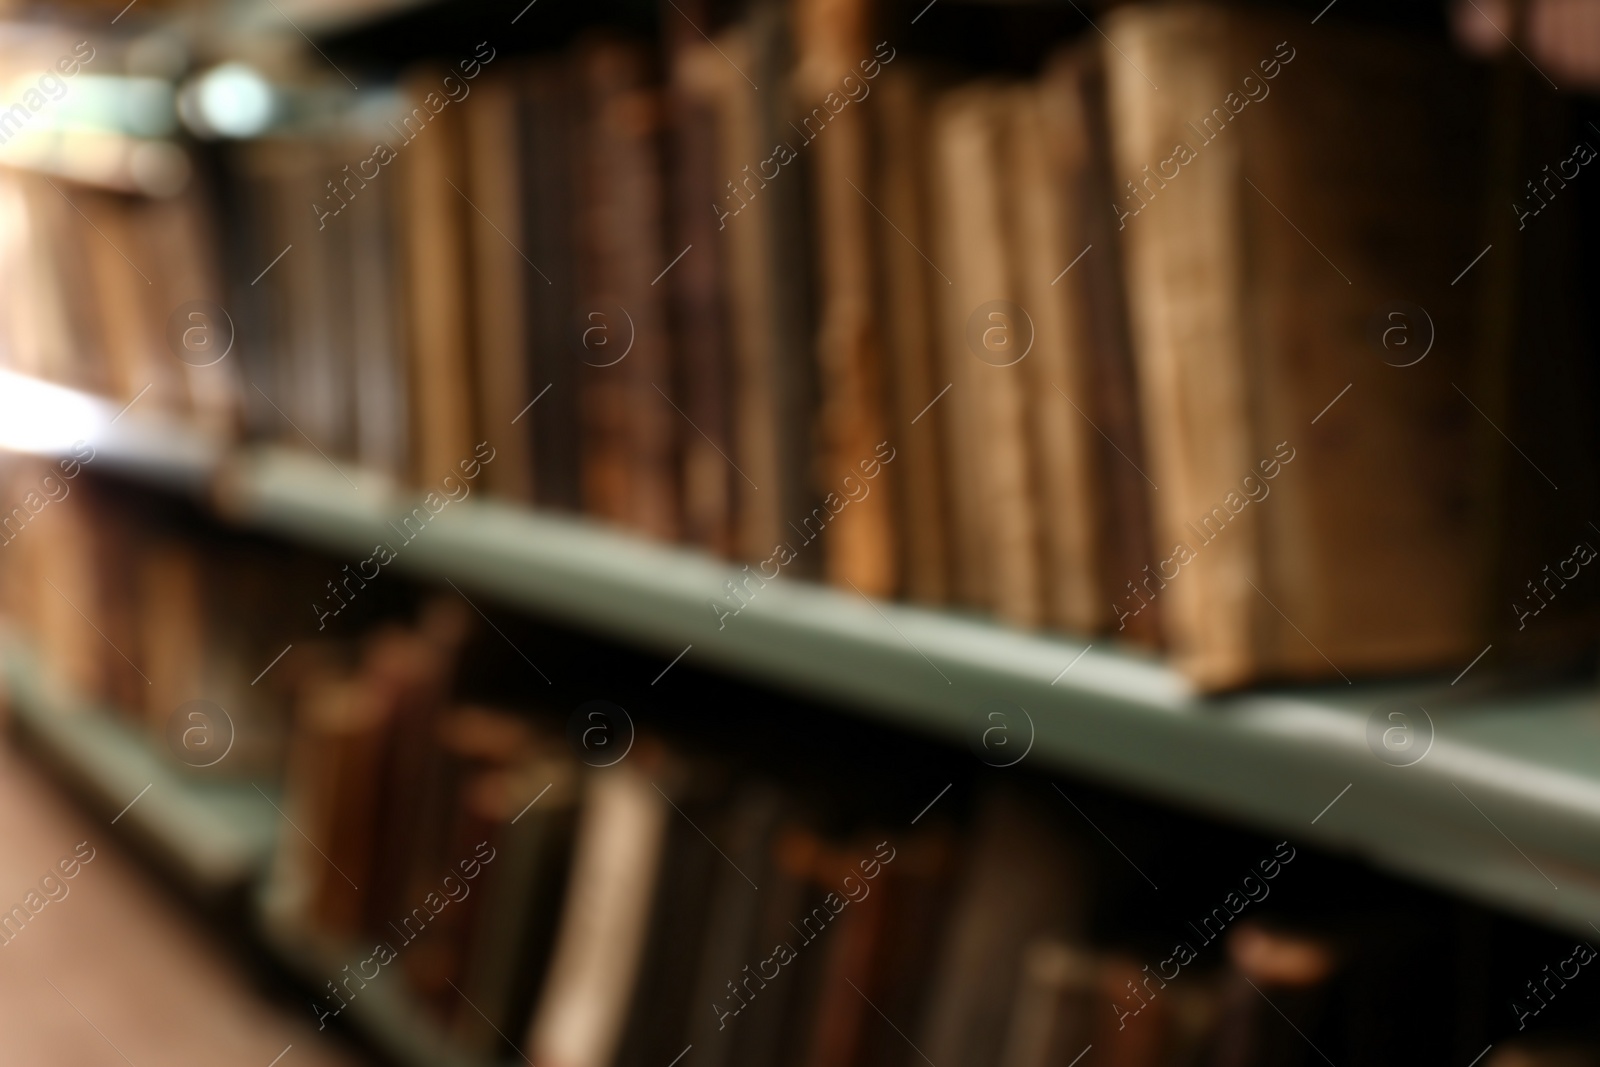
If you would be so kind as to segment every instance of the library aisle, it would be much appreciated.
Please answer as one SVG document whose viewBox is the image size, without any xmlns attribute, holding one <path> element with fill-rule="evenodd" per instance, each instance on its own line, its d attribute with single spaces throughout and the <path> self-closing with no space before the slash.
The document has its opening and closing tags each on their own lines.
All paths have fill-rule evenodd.
<svg viewBox="0 0 1600 1067">
<path fill-rule="evenodd" d="M 310 1021 L 288 1014 L 255 991 L 245 970 L 205 934 L 174 895 L 161 891 L 115 842 L 114 831 L 73 808 L 8 742 L 0 745 L 0 887 L 6 911 L 35 892 L 47 903 L 0 948 L 0 1063 L 72 1067 L 241 1065 L 245 1067 L 336 1067 L 357 1062 L 320 1039 Z M 62 860 L 74 876 L 61 878 Z"/>
</svg>

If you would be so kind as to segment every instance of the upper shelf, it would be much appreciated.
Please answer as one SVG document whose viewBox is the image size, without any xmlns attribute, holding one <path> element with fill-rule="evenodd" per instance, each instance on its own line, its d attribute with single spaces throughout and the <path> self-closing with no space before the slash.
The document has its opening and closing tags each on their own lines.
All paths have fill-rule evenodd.
<svg viewBox="0 0 1600 1067">
<path fill-rule="evenodd" d="M 870 601 L 852 592 L 778 578 L 757 589 L 736 616 L 713 610 L 740 569 L 693 551 L 655 544 L 584 522 L 529 512 L 475 496 L 448 506 L 409 542 L 396 529 L 417 500 L 371 474 L 290 449 L 260 448 L 226 453 L 173 426 L 129 414 L 113 426 L 103 421 L 110 405 L 71 393 L 46 432 L 0 432 L 0 447 L 52 456 L 85 438 L 108 465 L 170 485 L 208 484 L 217 509 L 235 521 L 362 560 L 382 541 L 395 549 L 394 565 L 422 577 L 452 580 L 465 593 L 592 629 L 660 653 L 662 667 L 687 649 L 685 659 L 971 744 L 992 724 L 980 718 L 985 700 L 1010 700 L 1028 713 L 1010 726 L 1017 752 L 1034 733 L 1027 758 L 1266 830 L 1366 857 L 1380 866 L 1579 932 L 1600 912 L 1600 716 L 1589 688 L 1552 688 L 1513 698 L 1468 697 L 1448 681 L 1265 691 L 1204 700 L 1154 658 L 1074 639 L 1023 632 L 959 614 Z M 1431 749 L 1411 767 L 1386 764 L 1369 745 L 1369 721 L 1394 710 L 1435 729 Z M 67 392 L 9 375 L 0 379 L 0 428 L 8 411 L 41 411 L 32 396 Z M 562 668 L 532 647 L 521 650 L 548 676 Z M 908 818 L 932 798 L 908 798 Z"/>
</svg>

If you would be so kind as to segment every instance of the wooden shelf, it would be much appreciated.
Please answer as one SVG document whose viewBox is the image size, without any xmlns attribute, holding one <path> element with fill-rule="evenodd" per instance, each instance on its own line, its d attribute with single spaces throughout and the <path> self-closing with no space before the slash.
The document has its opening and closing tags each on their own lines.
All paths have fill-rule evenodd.
<svg viewBox="0 0 1600 1067">
<path fill-rule="evenodd" d="M 660 654 L 662 667 L 689 647 L 685 660 L 966 744 L 982 734 L 980 704 L 1000 698 L 1025 708 L 1035 732 L 1027 760 L 1370 861 L 1379 867 L 1573 931 L 1586 931 L 1600 908 L 1600 711 L 1589 687 L 1550 688 L 1517 697 L 1470 697 L 1448 680 L 1262 691 L 1202 700 L 1158 660 L 1097 642 L 1016 631 L 986 620 L 864 599 L 854 593 L 780 578 L 759 589 L 739 614 L 720 620 L 710 605 L 742 571 L 688 549 L 654 544 L 593 524 L 530 512 L 474 496 L 450 505 L 409 544 L 391 527 L 418 501 L 365 471 L 336 468 L 319 456 L 274 447 L 204 454 L 203 442 L 172 448 L 174 466 L 163 475 L 151 440 L 176 441 L 182 431 L 128 415 L 110 438 L 89 438 L 111 466 L 170 486 L 204 468 L 213 474 L 211 497 L 221 514 L 246 526 L 361 560 L 382 540 L 398 550 L 393 566 L 426 579 L 451 581 L 486 610 L 505 606 L 592 630 Z M 1384 763 L 1368 745 L 1368 721 L 1392 709 L 1431 719 L 1437 735 L 1425 758 L 1407 768 Z M 529 647 L 523 652 L 547 674 L 561 669 Z"/>
</svg>

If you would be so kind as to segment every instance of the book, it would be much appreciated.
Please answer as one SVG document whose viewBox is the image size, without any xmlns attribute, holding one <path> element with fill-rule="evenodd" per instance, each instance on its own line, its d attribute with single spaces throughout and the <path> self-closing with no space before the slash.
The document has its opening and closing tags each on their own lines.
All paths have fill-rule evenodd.
<svg viewBox="0 0 1600 1067">
<path fill-rule="evenodd" d="M 949 264 L 950 289 L 941 330 L 946 373 L 954 384 L 944 412 L 953 446 L 951 479 L 958 586 L 964 603 L 986 607 L 1006 622 L 1036 627 L 1042 619 L 1039 517 L 1035 505 L 1033 457 L 1028 441 L 1026 361 L 1035 338 L 1028 314 L 1018 305 L 1006 247 L 1008 190 L 1000 164 L 1005 152 L 1005 118 L 1014 87 L 976 82 L 945 91 L 933 107 L 935 260 Z"/>
<path fill-rule="evenodd" d="M 439 114 L 425 101 L 442 99 L 433 90 L 442 75 L 424 66 L 407 75 L 406 101 L 413 105 L 402 120 L 404 141 L 397 148 L 402 193 L 394 205 L 403 215 L 398 228 L 404 239 L 405 299 L 411 311 L 409 322 L 412 470 L 416 483 L 432 485 L 472 455 L 476 430 L 471 299 L 469 293 L 468 205 L 463 201 L 465 132 L 457 115 Z"/>
<path fill-rule="evenodd" d="M 660 150 L 664 106 L 644 47 L 616 40 L 594 39 L 584 43 L 574 60 L 585 97 L 578 249 L 580 300 L 587 320 L 579 340 L 585 353 L 580 370 L 582 465 L 585 509 L 589 514 L 659 540 L 675 540 L 679 530 L 678 444 L 683 417 L 673 408 L 675 387 L 663 291 L 655 283 L 670 263 L 663 244 L 663 189 Z"/>
<path fill-rule="evenodd" d="M 946 482 L 949 458 L 946 420 L 932 407 L 949 399 L 945 392 L 954 385 L 943 375 L 936 337 L 935 303 L 947 283 L 922 252 L 930 244 L 928 191 L 924 177 L 929 161 L 927 110 L 933 77 L 924 70 L 898 67 L 882 70 L 875 86 L 877 115 L 876 190 L 883 213 L 876 226 L 881 290 L 885 298 L 884 334 L 892 435 L 901 469 L 890 489 L 898 489 L 900 515 L 896 525 L 902 589 L 911 601 L 940 605 L 951 596 L 951 514 Z"/>
<path fill-rule="evenodd" d="M 890 435 L 884 347 L 874 264 L 876 211 L 865 190 L 874 187 L 871 144 L 876 116 L 869 104 L 871 85 L 855 64 L 871 54 L 871 3 L 830 0 L 797 0 L 792 9 L 795 51 L 792 94 L 799 101 L 817 101 L 814 107 L 800 109 L 800 131 L 807 141 L 811 201 L 815 204 L 815 290 L 818 309 L 814 355 L 818 385 L 814 485 L 824 510 L 813 509 L 807 519 L 825 523 L 824 573 L 827 580 L 871 596 L 890 596 L 899 591 L 894 494 L 897 471 L 877 464 Z M 755 176 L 760 195 L 766 194 L 765 166 Z M 865 477 L 867 468 L 878 472 L 882 479 Z M 779 169 L 773 185 L 785 177 Z"/>
<path fill-rule="evenodd" d="M 669 820 L 675 817 L 668 802 L 639 767 L 642 761 L 631 759 L 587 775 L 577 827 L 571 873 L 552 960 L 523 1048 L 534 1062 L 576 1067 L 606 1067 L 617 1052 L 643 958 L 652 903 L 660 873 Z"/>
<path fill-rule="evenodd" d="M 690 249 L 668 274 L 673 346 L 680 359 L 681 408 L 692 432 L 681 435 L 684 539 L 724 558 L 733 554 L 739 475 L 733 466 L 733 378 L 726 253 L 719 240 L 714 208 L 721 153 L 715 82 L 722 72 L 712 71 L 709 80 L 701 68 L 722 61 L 695 29 L 709 21 L 706 5 L 691 5 L 681 18 L 669 17 L 664 25 L 669 65 L 666 99 L 669 130 L 669 247 Z"/>
<path fill-rule="evenodd" d="M 521 235 L 523 205 L 520 139 L 523 121 L 517 71 L 487 71 L 476 83 L 459 116 L 465 127 L 467 184 L 461 189 L 471 211 L 466 220 L 472 263 L 471 277 L 478 394 L 476 402 L 483 437 L 496 446 L 496 461 L 485 469 L 487 490 L 509 501 L 531 503 L 533 499 L 533 434 L 523 410 L 534 395 L 528 391 L 529 345 L 523 297 L 532 279 L 523 277 L 533 269 L 511 235 Z"/>
<path fill-rule="evenodd" d="M 1073 841 L 1041 817 L 1023 792 L 997 788 L 982 798 L 943 927 L 930 990 L 915 1031 L 916 1045 L 933 1062 L 997 1062 L 1006 1040 L 1022 955 L 1040 937 L 1081 938 L 1088 913 L 1088 884 Z"/>
<path fill-rule="evenodd" d="M 1121 7 L 1105 28 L 1123 54 L 1105 56 L 1117 215 L 1127 256 L 1127 284 L 1155 500 L 1155 555 L 1119 603 L 1119 617 L 1157 600 L 1177 665 L 1202 689 L 1226 689 L 1270 677 L 1312 679 L 1466 663 L 1485 646 L 1493 486 L 1455 457 L 1474 454 L 1494 428 L 1468 408 L 1456 383 L 1473 381 L 1479 353 L 1438 344 L 1426 360 L 1392 367 L 1364 336 L 1375 308 L 1406 291 L 1443 337 L 1470 330 L 1471 293 L 1449 282 L 1474 255 L 1475 183 L 1468 178 L 1422 204 L 1395 199 L 1396 152 L 1419 178 L 1441 166 L 1472 176 L 1483 133 L 1470 119 L 1484 86 L 1465 63 L 1443 52 L 1353 30 L 1339 30 L 1300 45 L 1289 21 L 1270 13 L 1197 5 Z M 1355 71 L 1354 97 L 1328 98 L 1322 87 Z M 1385 110 L 1384 134 L 1372 137 L 1361 116 L 1374 107 Z"/>
</svg>

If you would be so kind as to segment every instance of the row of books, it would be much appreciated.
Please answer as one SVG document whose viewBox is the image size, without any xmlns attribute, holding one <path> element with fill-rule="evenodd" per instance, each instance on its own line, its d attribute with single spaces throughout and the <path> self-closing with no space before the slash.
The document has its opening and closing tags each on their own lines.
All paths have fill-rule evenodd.
<svg viewBox="0 0 1600 1067">
<path fill-rule="evenodd" d="M 507 709 L 458 703 L 450 681 L 474 616 L 456 600 L 424 607 L 415 626 L 387 625 L 370 636 L 352 672 L 308 680 L 300 696 L 285 804 L 300 834 L 285 834 L 269 888 L 275 922 L 338 947 L 322 957 L 349 962 L 318 989 L 315 1009 L 324 1025 L 358 1008 L 371 983 L 399 983 L 432 1024 L 477 1058 L 594 1067 L 672 1063 L 775 1065 L 932 1064 L 1067 1067 L 1086 1055 L 1116 1067 L 1285 1065 L 1330 1062 L 1447 1062 L 1439 1035 L 1423 1038 L 1388 1001 L 1417 981 L 1396 955 L 1440 948 L 1426 923 L 1400 933 L 1382 917 L 1301 916 L 1280 906 L 1320 876 L 1291 842 L 1263 843 L 1235 879 L 1168 944 L 1166 907 L 1197 896 L 1188 886 L 1154 915 L 1106 919 L 1103 897 L 1133 872 L 1104 871 L 1096 839 L 1042 781 L 978 782 L 967 797 L 910 824 L 865 802 L 829 768 L 810 769 L 811 788 L 779 767 L 730 761 L 693 742 L 643 731 L 612 747 L 587 744 L 561 708 Z M 1442 1012 L 1434 1021 L 1500 1037 L 1514 1020 L 1484 1021 L 1432 992 L 1412 1002 Z M 1490 1064 L 1592 1062 L 1580 1032 L 1553 1055 L 1500 1048 Z M 581 729 L 618 729 L 620 719 L 591 719 L 576 709 Z"/>
<path fill-rule="evenodd" d="M 150 381 L 163 386 L 144 400 L 430 484 L 491 441 L 490 491 L 797 576 L 817 577 L 868 594 L 984 610 L 1005 621 L 1163 646 L 1201 688 L 1463 666 L 1491 642 L 1501 655 L 1564 655 L 1588 642 L 1594 597 L 1578 589 L 1530 631 L 1510 602 L 1570 551 L 1595 492 L 1582 413 L 1593 392 L 1574 301 L 1580 188 L 1517 228 L 1500 199 L 1523 197 L 1522 169 L 1565 134 L 1566 114 L 1509 72 L 1497 82 L 1436 43 L 1225 4 L 1126 4 L 1107 14 L 1101 35 L 1064 42 L 1039 72 L 978 73 L 929 59 L 868 0 L 753 0 L 740 11 L 666 10 L 653 43 L 594 32 L 553 54 L 501 55 L 489 44 L 410 69 L 378 102 L 227 148 L 210 180 L 167 202 L 45 187 L 43 177 L 6 175 L 3 193 L 29 221 L 11 247 L 11 364 L 131 399 Z M 235 357 L 206 365 L 227 338 Z"/>
<path fill-rule="evenodd" d="M 468 1060 L 613 1067 L 683 1062 L 760 1065 L 921 1063 L 1053 1067 L 1084 1063 L 1237 1067 L 1334 1062 L 1456 1062 L 1493 1041 L 1492 1067 L 1595 1063 L 1587 996 L 1538 970 L 1573 950 L 1553 935 L 1442 902 L 1283 842 L 1248 838 L 1068 783 L 1066 796 L 1029 772 L 977 778 L 913 737 L 883 742 L 934 785 L 882 773 L 879 742 L 852 760 L 864 728 L 743 691 L 731 704 L 759 707 L 785 745 L 769 745 L 742 710 L 743 733 L 725 736 L 705 710 L 726 698 L 695 684 L 684 697 L 655 692 L 632 724 L 613 706 L 571 701 L 572 686 L 546 691 L 506 643 L 525 640 L 510 619 L 488 625 L 463 597 L 434 601 L 403 585 L 347 586 L 339 626 L 310 638 L 274 592 L 336 572 L 329 561 L 212 528 L 178 502 L 164 506 L 98 478 L 89 456 L 86 469 L 16 463 L 5 486 L 19 500 L 38 489 L 51 503 L 0 549 L 0 585 L 7 622 L 25 634 L 55 685 L 123 713 L 183 773 L 243 775 L 278 793 L 284 824 L 260 897 L 276 942 L 314 947 L 308 993 L 318 1028 L 389 1025 L 371 1004 L 383 997 Z M 228 710 L 232 744 L 218 763 L 172 734 L 173 717 L 197 698 Z M 1508 1043 L 1527 1021 L 1544 1046 Z"/>
</svg>

